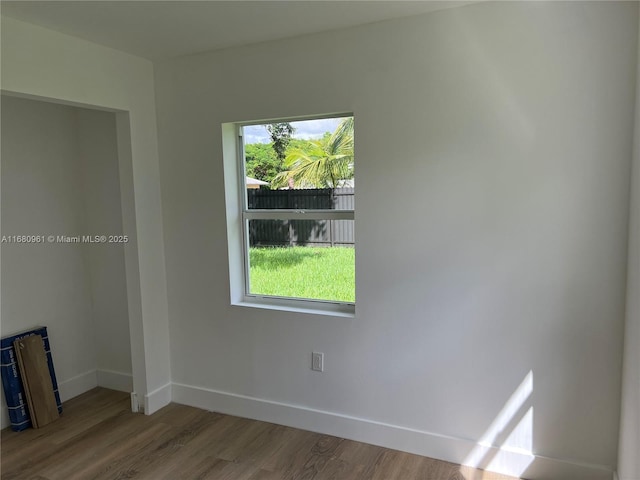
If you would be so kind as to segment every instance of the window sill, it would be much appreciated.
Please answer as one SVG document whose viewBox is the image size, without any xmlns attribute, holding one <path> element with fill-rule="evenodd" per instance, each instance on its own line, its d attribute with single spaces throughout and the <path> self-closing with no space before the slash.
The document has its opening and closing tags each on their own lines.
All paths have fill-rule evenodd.
<svg viewBox="0 0 640 480">
<path fill-rule="evenodd" d="M 231 303 L 235 306 L 273 310 L 288 312 L 331 316 L 345 318 L 355 318 L 355 304 L 344 304 L 328 302 L 284 299 L 269 297 L 248 297 L 243 300 Z"/>
</svg>

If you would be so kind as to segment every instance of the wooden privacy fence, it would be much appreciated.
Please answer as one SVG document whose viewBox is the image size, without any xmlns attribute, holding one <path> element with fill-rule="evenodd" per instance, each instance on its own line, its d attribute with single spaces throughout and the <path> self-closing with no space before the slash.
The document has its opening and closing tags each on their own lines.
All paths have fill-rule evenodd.
<svg viewBox="0 0 640 480">
<path fill-rule="evenodd" d="M 355 245 L 354 232 L 354 220 L 254 220 L 249 220 L 249 238 L 250 246 L 351 246 Z M 247 189 L 248 203 L 249 209 L 293 209 L 300 210 L 321 209 L 354 210 L 354 188 L 338 188 L 336 189 L 297 189 L 287 190 Z"/>
</svg>

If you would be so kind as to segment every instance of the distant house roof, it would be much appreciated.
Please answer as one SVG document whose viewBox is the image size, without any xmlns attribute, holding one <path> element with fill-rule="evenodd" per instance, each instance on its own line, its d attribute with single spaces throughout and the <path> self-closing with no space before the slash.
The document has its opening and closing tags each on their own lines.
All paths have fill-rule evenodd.
<svg viewBox="0 0 640 480">
<path fill-rule="evenodd" d="M 269 185 L 269 183 L 258 179 L 256 179 L 246 176 L 246 184 L 247 188 L 258 188 L 262 185 Z"/>
<path fill-rule="evenodd" d="M 343 180 L 340 180 L 338 183 L 337 187 L 340 188 L 354 188 L 355 186 L 354 179 L 347 179 Z"/>
</svg>

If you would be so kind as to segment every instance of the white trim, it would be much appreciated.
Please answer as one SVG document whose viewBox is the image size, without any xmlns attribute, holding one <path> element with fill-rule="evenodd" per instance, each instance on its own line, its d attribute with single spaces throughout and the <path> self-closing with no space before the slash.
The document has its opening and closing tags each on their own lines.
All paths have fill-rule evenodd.
<svg viewBox="0 0 640 480">
<path fill-rule="evenodd" d="M 170 382 L 165 385 L 149 393 L 144 396 L 144 412 L 146 415 L 150 415 L 171 403 L 172 399 L 172 385 Z"/>
<path fill-rule="evenodd" d="M 141 407 L 139 402 L 137 393 L 135 391 L 130 393 L 131 409 L 132 413 L 144 413 Z"/>
<path fill-rule="evenodd" d="M 353 117 L 355 113 L 351 112 L 340 112 L 338 113 L 330 113 L 315 115 L 303 115 L 287 117 L 279 117 L 267 119 L 262 119 L 254 121 L 248 121 L 232 122 L 240 127 L 251 126 L 267 125 L 275 123 L 280 123 L 287 122 L 287 123 L 311 120 L 333 119 Z"/>
<path fill-rule="evenodd" d="M 257 220 L 261 219 L 272 220 L 336 220 L 354 220 L 354 210 L 335 210 L 317 209 L 313 210 L 271 209 L 252 209 L 243 211 L 243 220 Z"/>
<path fill-rule="evenodd" d="M 267 219 L 272 220 L 355 220 L 355 210 L 312 209 L 308 210 L 284 209 L 249 209 L 247 204 L 246 173 L 243 134 L 243 127 L 251 125 L 264 125 L 276 122 L 298 121 L 325 118 L 344 118 L 353 117 L 353 113 L 316 115 L 285 119 L 264 120 L 247 122 L 231 122 L 222 124 L 223 161 L 228 249 L 230 296 L 230 305 L 246 307 L 351 318 L 355 317 L 355 302 L 327 301 L 312 299 L 258 295 L 250 293 L 250 281 L 248 221 L 253 220 Z"/>
<path fill-rule="evenodd" d="M 321 315 L 327 315 L 336 317 L 351 318 L 355 318 L 355 305 L 352 303 L 343 303 L 303 299 L 264 296 L 256 295 L 245 295 L 244 299 L 231 304 L 235 306 L 266 309 L 299 313 Z"/>
<path fill-rule="evenodd" d="M 62 402 L 65 402 L 90 390 L 99 386 L 113 390 L 126 391 L 131 391 L 132 383 L 132 375 L 124 373 L 107 370 L 90 370 L 63 381 L 58 381 L 58 391 Z M 5 428 L 11 425 L 5 408 L 0 417 L 0 428 Z M 124 389 L 128 385 L 129 390 Z"/>
<path fill-rule="evenodd" d="M 132 392 L 133 388 L 133 378 L 131 373 L 118 372 L 116 371 L 101 369 L 97 369 L 97 385 L 106 388 L 113 390 L 125 392 Z"/>
<path fill-rule="evenodd" d="M 177 383 L 173 383 L 171 396 L 174 402 L 221 413 L 264 421 L 363 442 L 460 464 L 471 450 L 479 446 L 472 440 L 385 423 L 338 413 L 324 411 L 221 391 Z M 529 465 L 522 475 L 531 480 L 550 478 L 561 478 L 565 480 L 611 480 L 613 469 L 609 466 L 582 463 L 577 461 L 557 459 L 515 451 L 506 451 L 494 446 L 481 447 L 486 451 L 487 457 L 503 456 L 505 460 L 517 465 Z M 506 471 L 497 473 L 513 474 Z"/>
<path fill-rule="evenodd" d="M 228 248 L 228 258 L 231 304 L 236 303 L 244 297 L 245 288 L 244 281 L 244 256 L 243 243 L 241 198 L 240 179 L 240 168 L 238 162 L 239 151 L 242 143 L 238 137 L 238 126 L 233 123 L 224 123 L 222 127 L 224 178 L 224 184 Z"/>
<path fill-rule="evenodd" d="M 58 388 L 61 401 L 64 402 L 90 390 L 98 386 L 96 370 L 90 370 L 66 380 L 58 382 Z"/>
</svg>

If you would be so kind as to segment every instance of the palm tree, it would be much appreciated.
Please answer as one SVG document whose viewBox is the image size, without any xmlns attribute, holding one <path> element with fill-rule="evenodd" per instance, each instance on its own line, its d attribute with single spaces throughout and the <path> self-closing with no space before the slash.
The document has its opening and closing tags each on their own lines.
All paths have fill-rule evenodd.
<svg viewBox="0 0 640 480">
<path fill-rule="evenodd" d="M 321 139 L 310 142 L 310 148 L 292 148 L 285 159 L 285 166 L 286 170 L 278 174 L 272 181 L 272 187 L 277 188 L 288 186 L 319 188 L 337 188 L 341 180 L 353 178 L 354 172 L 354 125 L 353 116 L 344 119 L 332 134 Z"/>
</svg>

